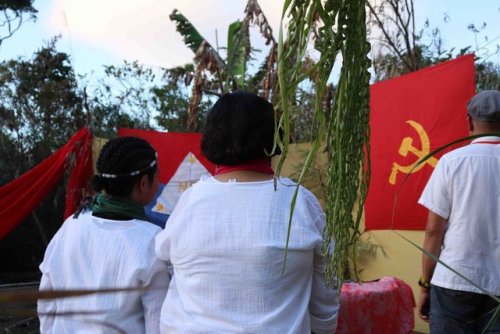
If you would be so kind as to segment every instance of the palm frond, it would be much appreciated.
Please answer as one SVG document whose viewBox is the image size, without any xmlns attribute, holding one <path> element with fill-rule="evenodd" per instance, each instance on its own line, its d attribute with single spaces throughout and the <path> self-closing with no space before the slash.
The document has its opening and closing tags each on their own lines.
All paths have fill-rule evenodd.
<svg viewBox="0 0 500 334">
<path fill-rule="evenodd" d="M 176 30 L 184 37 L 184 41 L 187 46 L 195 53 L 197 52 L 205 38 L 201 36 L 201 35 L 185 16 L 176 9 L 174 9 L 170 16 L 170 20 L 174 21 L 176 25 Z"/>
<path fill-rule="evenodd" d="M 226 64 L 215 49 L 205 40 L 201 44 L 199 48 L 196 53 L 196 57 L 195 61 L 200 65 L 201 65 L 200 69 L 204 70 L 204 69 L 208 70 L 211 74 L 218 74 L 226 69 Z"/>
<path fill-rule="evenodd" d="M 266 40 L 266 45 L 272 44 L 273 46 L 277 44 L 276 40 L 274 38 L 273 34 L 272 29 L 265 16 L 260 6 L 256 0 L 249 0 L 246 7 L 244 11 L 245 15 L 244 21 L 248 23 L 252 23 L 258 25 L 262 35 Z"/>
<path fill-rule="evenodd" d="M 227 54 L 227 73 L 229 77 L 228 79 L 232 79 L 233 83 L 233 89 L 243 89 L 244 87 L 247 63 L 250 58 L 250 46 L 248 25 L 243 22 L 238 20 L 230 25 L 228 29 Z"/>
<path fill-rule="evenodd" d="M 186 17 L 175 8 L 169 18 L 176 23 L 176 29 L 184 38 L 184 42 L 196 55 L 195 61 L 199 64 L 198 68 L 202 70 L 206 69 L 213 74 L 221 71 L 226 67 L 225 63 L 218 53 L 210 44 L 196 29 Z"/>
</svg>

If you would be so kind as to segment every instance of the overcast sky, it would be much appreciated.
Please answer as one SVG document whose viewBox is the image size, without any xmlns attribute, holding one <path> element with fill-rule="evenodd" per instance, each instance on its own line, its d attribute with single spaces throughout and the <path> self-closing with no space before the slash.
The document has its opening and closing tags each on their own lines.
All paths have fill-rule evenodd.
<svg viewBox="0 0 500 334">
<path fill-rule="evenodd" d="M 175 7 L 190 20 L 205 38 L 215 47 L 217 31 L 219 46 L 226 46 L 226 31 L 229 24 L 243 16 L 246 0 L 56 0 L 35 0 L 34 5 L 39 11 L 38 21 L 25 23 L 11 39 L 5 40 L 0 49 L 0 61 L 20 56 L 30 57 L 34 51 L 42 46 L 44 42 L 56 35 L 62 35 L 57 48 L 70 54 L 74 65 L 78 73 L 87 73 L 102 69 L 102 65 L 119 64 L 124 60 L 136 60 L 147 65 L 169 67 L 186 63 L 191 61 L 193 54 L 184 44 L 181 37 L 175 30 L 175 25 L 169 20 L 169 15 Z M 500 43 L 500 0 L 416 0 L 417 27 L 421 27 L 426 18 L 430 19 L 431 26 L 440 26 L 446 49 L 453 46 L 459 48 L 469 45 L 476 46 L 475 35 L 467 30 L 467 25 L 472 23 L 479 27 L 486 21 L 487 25 L 476 44 L 493 48 Z M 260 4 L 277 37 L 283 0 L 259 0 Z M 256 35 L 252 40 L 253 44 L 262 47 L 260 36 Z M 445 12 L 449 18 L 449 23 L 442 23 Z M 485 35 L 489 37 L 489 41 L 484 40 Z M 490 60 L 499 62 L 498 58 Z"/>
</svg>

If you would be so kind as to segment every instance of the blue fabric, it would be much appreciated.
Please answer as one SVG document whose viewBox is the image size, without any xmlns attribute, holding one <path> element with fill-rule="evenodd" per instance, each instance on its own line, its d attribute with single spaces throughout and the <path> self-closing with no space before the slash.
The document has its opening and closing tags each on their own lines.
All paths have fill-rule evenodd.
<svg viewBox="0 0 500 334">
<path fill-rule="evenodd" d="M 499 306 L 497 302 L 487 295 L 475 293 L 448 289 L 433 285 L 431 289 L 430 314 L 430 334 L 459 334 L 482 333 L 493 315 L 495 308 Z M 500 333 L 500 319 L 497 319 L 496 323 L 484 333 Z"/>
<path fill-rule="evenodd" d="M 148 218 L 149 221 L 154 224 L 162 228 L 164 228 L 168 219 L 170 215 L 157 212 L 153 211 L 152 210 L 156 203 L 158 197 L 162 193 L 163 189 L 165 186 L 165 184 L 160 184 L 159 188 L 153 199 L 148 205 L 144 206 L 145 213 Z"/>
</svg>

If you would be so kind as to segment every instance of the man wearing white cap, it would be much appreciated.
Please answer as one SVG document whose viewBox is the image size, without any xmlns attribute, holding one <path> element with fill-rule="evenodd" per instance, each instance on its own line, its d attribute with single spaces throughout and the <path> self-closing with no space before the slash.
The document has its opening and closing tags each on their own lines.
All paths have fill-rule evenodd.
<svg viewBox="0 0 500 334">
<path fill-rule="evenodd" d="M 440 159 L 418 202 L 429 210 L 423 248 L 435 256 L 468 279 L 466 280 L 424 254 L 422 260 L 422 275 L 419 281 L 421 288 L 420 296 L 417 307 L 421 319 L 430 322 L 431 333 L 481 333 L 487 326 L 499 304 L 500 297 L 496 300 L 477 287 L 478 286 L 495 296 L 500 296 L 500 91 L 488 90 L 476 94 L 467 104 L 469 128 L 471 135 L 487 135 L 473 140 L 471 144 L 448 153 Z M 500 319 L 488 327 L 496 332 L 500 333 Z"/>
</svg>

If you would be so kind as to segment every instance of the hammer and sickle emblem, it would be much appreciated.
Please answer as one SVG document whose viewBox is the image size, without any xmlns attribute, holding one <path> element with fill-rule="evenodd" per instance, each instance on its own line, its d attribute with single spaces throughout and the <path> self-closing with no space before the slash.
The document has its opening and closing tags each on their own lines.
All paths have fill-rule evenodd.
<svg viewBox="0 0 500 334">
<path fill-rule="evenodd" d="M 403 166 L 398 164 L 399 163 L 394 162 L 392 166 L 392 171 L 389 177 L 389 183 L 393 185 L 396 183 L 396 177 L 398 172 L 405 173 L 409 173 L 413 167 L 419 160 L 430 152 L 430 143 L 428 135 L 420 123 L 408 119 L 407 123 L 415 129 L 418 134 L 420 138 L 422 148 L 420 150 L 413 146 L 413 139 L 410 137 L 405 137 L 402 141 L 398 152 L 401 156 L 406 157 L 410 152 L 418 158 L 414 163 L 407 166 Z M 417 172 L 427 164 L 433 167 L 435 167 L 438 161 L 435 157 L 431 157 L 413 170 L 413 172 Z"/>
</svg>

